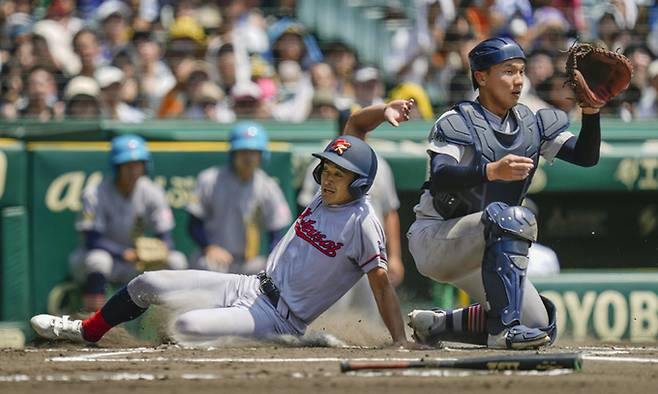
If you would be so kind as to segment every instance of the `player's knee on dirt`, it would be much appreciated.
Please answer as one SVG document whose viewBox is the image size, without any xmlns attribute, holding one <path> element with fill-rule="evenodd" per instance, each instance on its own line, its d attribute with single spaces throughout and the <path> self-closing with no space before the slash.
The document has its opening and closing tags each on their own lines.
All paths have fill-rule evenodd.
<svg viewBox="0 0 658 394">
<path fill-rule="evenodd" d="M 88 252 L 85 257 L 84 262 L 85 272 L 86 274 L 93 273 L 100 273 L 107 277 L 111 275 L 113 264 L 113 258 L 110 253 L 104 250 L 98 249 L 93 249 Z"/>
<path fill-rule="evenodd" d="M 173 270 L 183 270 L 188 268 L 188 263 L 187 259 L 185 255 L 179 251 L 174 250 L 170 250 L 167 260 L 168 267 Z"/>
<path fill-rule="evenodd" d="M 140 307 L 147 308 L 152 304 L 158 304 L 160 295 L 163 293 L 168 281 L 166 277 L 168 272 L 166 271 L 148 271 L 150 272 L 145 272 L 136 277 L 128 283 L 127 290 L 133 302 Z"/>
<path fill-rule="evenodd" d="M 523 298 L 523 290 L 528 261 L 528 249 L 537 236 L 537 224 L 534 215 L 526 208 L 518 206 L 511 207 L 506 204 L 497 202 L 488 205 L 484 210 L 482 220 L 485 226 L 485 235 L 486 245 L 482 268 L 482 275 L 487 301 L 490 307 L 487 329 L 489 333 L 497 333 L 508 327 L 520 324 L 521 307 Z"/>
</svg>

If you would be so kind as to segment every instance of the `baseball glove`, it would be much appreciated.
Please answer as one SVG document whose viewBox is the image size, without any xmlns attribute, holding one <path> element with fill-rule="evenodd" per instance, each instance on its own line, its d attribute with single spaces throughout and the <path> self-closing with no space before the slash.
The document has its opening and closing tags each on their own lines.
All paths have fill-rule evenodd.
<svg viewBox="0 0 658 394">
<path fill-rule="evenodd" d="M 598 108 L 602 107 L 610 100 L 628 88 L 631 79 L 633 68 L 628 58 L 615 52 L 593 46 L 586 43 L 574 45 L 569 51 L 566 65 L 568 82 L 575 92 L 580 107 L 591 107 Z"/>
<path fill-rule="evenodd" d="M 138 261 L 135 265 L 136 269 L 143 271 L 162 269 L 167 267 L 167 260 L 169 252 L 168 247 L 165 242 L 157 238 L 145 237 L 138 237 L 135 241 L 135 249 L 138 257 Z"/>
</svg>

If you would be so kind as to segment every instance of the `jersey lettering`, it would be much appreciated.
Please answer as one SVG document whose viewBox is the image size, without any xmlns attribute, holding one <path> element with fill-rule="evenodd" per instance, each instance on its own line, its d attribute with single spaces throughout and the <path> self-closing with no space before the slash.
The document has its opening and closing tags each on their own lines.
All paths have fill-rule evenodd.
<svg viewBox="0 0 658 394">
<path fill-rule="evenodd" d="M 335 257 L 337 253 L 336 253 L 343 245 L 343 243 L 337 243 L 331 240 L 325 239 L 326 235 L 316 229 L 314 225 L 317 221 L 309 219 L 304 219 L 312 213 L 311 208 L 307 208 L 299 217 L 295 224 L 295 231 L 297 236 L 306 241 L 324 254 L 330 257 Z"/>
</svg>

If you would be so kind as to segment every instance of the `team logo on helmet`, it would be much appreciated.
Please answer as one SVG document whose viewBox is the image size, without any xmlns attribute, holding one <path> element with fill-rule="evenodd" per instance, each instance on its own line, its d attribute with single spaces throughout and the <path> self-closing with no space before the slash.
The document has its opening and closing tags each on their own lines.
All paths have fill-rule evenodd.
<svg viewBox="0 0 658 394">
<path fill-rule="evenodd" d="M 133 150 L 137 148 L 139 143 L 136 139 L 132 139 L 127 142 L 127 148 Z"/>
<path fill-rule="evenodd" d="M 330 150 L 336 153 L 341 156 L 343 155 L 345 151 L 351 147 L 351 145 L 347 140 L 340 138 L 335 140 L 333 144 L 330 146 Z"/>
</svg>

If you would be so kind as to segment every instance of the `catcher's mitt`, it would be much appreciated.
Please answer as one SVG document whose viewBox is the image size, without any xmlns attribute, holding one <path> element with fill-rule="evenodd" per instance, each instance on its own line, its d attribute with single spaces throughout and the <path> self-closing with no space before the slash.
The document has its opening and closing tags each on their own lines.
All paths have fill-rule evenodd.
<svg viewBox="0 0 658 394">
<path fill-rule="evenodd" d="M 575 45 L 569 50 L 566 67 L 568 76 L 568 82 L 573 89 L 580 106 L 599 108 L 603 106 L 610 100 L 628 88 L 631 79 L 633 68 L 628 58 L 618 53 L 584 43 Z"/>
<path fill-rule="evenodd" d="M 157 238 L 145 237 L 138 237 L 135 241 L 135 249 L 138 257 L 138 261 L 135 265 L 138 270 L 143 271 L 162 269 L 167 267 L 167 261 L 169 250 L 165 242 Z"/>
</svg>

